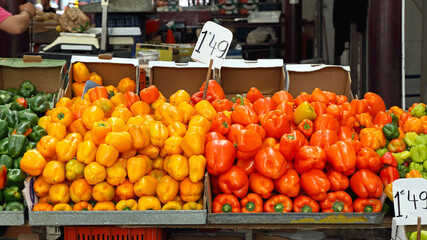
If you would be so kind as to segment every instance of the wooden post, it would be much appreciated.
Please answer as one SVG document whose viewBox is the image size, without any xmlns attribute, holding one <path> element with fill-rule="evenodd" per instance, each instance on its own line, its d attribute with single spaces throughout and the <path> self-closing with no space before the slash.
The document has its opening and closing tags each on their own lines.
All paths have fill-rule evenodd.
<svg viewBox="0 0 427 240">
<path fill-rule="evenodd" d="M 210 78 L 213 62 L 213 59 L 211 59 L 209 64 L 207 76 L 206 77 L 204 90 L 202 98 L 205 99 L 206 99 L 207 90 Z"/>
</svg>

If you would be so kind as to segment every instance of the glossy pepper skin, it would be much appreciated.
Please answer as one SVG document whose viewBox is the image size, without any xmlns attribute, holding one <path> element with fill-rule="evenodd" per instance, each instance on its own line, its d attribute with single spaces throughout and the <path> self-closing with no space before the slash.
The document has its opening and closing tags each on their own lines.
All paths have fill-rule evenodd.
<svg viewBox="0 0 427 240">
<path fill-rule="evenodd" d="M 221 190 L 222 193 L 229 194 L 233 193 L 236 197 L 240 198 L 242 198 L 247 194 L 249 187 L 249 179 L 244 170 L 236 166 L 232 166 L 228 171 L 219 175 L 219 186 Z"/>
<path fill-rule="evenodd" d="M 257 152 L 255 156 L 255 166 L 256 170 L 265 176 L 274 179 L 278 179 L 286 172 L 287 168 L 287 163 L 281 152 L 271 147 L 265 147 Z"/>
<path fill-rule="evenodd" d="M 189 178 L 188 177 L 186 178 L 180 182 L 180 196 L 183 201 L 188 202 L 197 201 L 201 198 L 203 194 L 203 190 L 204 186 L 203 187 L 203 182 L 200 181 L 195 183 L 191 182 Z"/>
<path fill-rule="evenodd" d="M 232 123 L 243 124 L 241 125 L 246 126 L 252 123 L 256 124 L 259 120 L 257 115 L 253 109 L 252 106 L 244 104 L 243 98 L 240 94 L 236 96 L 241 99 L 241 103 L 235 107 L 231 114 L 231 119 Z"/>
<path fill-rule="evenodd" d="M 93 211 L 93 207 L 89 202 L 85 201 L 80 201 L 82 202 L 77 202 L 73 207 L 73 211 Z"/>
<path fill-rule="evenodd" d="M 261 98 L 251 103 L 253 103 L 253 108 L 257 115 L 259 115 L 267 113 L 276 109 L 277 105 L 275 101 L 272 98 L 268 97 L 264 97 L 266 98 Z"/>
<path fill-rule="evenodd" d="M 380 197 L 383 191 L 383 185 L 379 176 L 367 169 L 362 169 L 353 174 L 353 175 L 350 179 L 350 186 L 353 191 L 361 198 L 372 198 L 372 197 L 376 198 Z"/>
<path fill-rule="evenodd" d="M 15 134 L 17 135 L 10 135 L 9 137 L 8 154 L 13 158 L 15 158 L 20 156 L 23 154 L 24 154 L 26 143 L 27 145 L 28 141 L 25 135 L 21 135 Z"/>
<path fill-rule="evenodd" d="M 181 147 L 184 153 L 187 157 L 190 157 L 194 155 L 200 155 L 204 153 L 205 151 L 205 134 L 202 132 L 188 132 L 187 130 L 187 132 L 183 138 L 181 143 Z"/>
<path fill-rule="evenodd" d="M 380 201 L 378 199 L 374 198 L 356 198 L 353 203 L 355 212 L 380 212 L 382 209 L 382 205 Z"/>
<path fill-rule="evenodd" d="M 133 199 L 130 199 L 126 200 L 120 200 L 116 205 L 116 210 L 122 210 L 127 211 L 134 210 L 138 210 L 138 203 Z"/>
<path fill-rule="evenodd" d="M 355 172 L 356 164 L 356 155 L 354 149 L 351 145 L 344 141 L 339 141 L 329 147 L 326 151 L 326 156 L 327 154 L 328 161 L 333 167 L 336 170 L 343 173 L 345 175 L 350 175 Z"/>
<path fill-rule="evenodd" d="M 274 183 L 272 179 L 268 178 L 257 172 L 255 172 L 249 175 L 249 185 L 252 192 L 259 194 L 262 198 L 266 199 L 270 198 L 271 194 L 274 189 Z"/>
<path fill-rule="evenodd" d="M 213 80 L 209 80 L 207 90 L 212 96 L 215 99 L 225 99 L 225 94 L 221 86 L 217 81 Z M 200 89 L 198 90 L 203 92 L 205 87 L 206 82 L 204 82 L 200 88 Z"/>
<path fill-rule="evenodd" d="M 310 138 L 314 131 L 313 123 L 312 121 L 308 119 L 305 119 L 299 123 L 298 126 L 298 130 L 308 139 Z"/>
<path fill-rule="evenodd" d="M 307 172 L 303 173 L 300 178 L 301 188 L 312 198 L 317 201 L 321 201 L 325 199 L 330 188 L 330 183 L 325 173 L 318 169 L 312 169 Z"/>
<path fill-rule="evenodd" d="M 349 187 L 349 178 L 345 175 L 335 170 L 331 169 L 326 174 L 330 182 L 331 186 L 330 190 L 332 191 L 336 191 L 345 190 Z"/>
<path fill-rule="evenodd" d="M 320 205 L 322 212 L 353 212 L 353 204 L 351 196 L 346 192 L 344 191 L 338 191 L 334 192 L 330 192 L 328 193 L 326 198 L 320 202 Z"/>
<path fill-rule="evenodd" d="M 207 160 L 206 159 L 203 155 L 193 155 L 188 159 L 189 171 L 189 179 L 193 182 L 195 183 L 203 179 L 205 172 L 206 164 Z"/>
<path fill-rule="evenodd" d="M 72 182 L 70 188 L 70 197 L 73 202 L 77 203 L 81 201 L 88 201 L 91 199 L 92 195 L 92 191 L 93 189 L 91 185 L 84 179 L 79 179 Z"/>
<path fill-rule="evenodd" d="M 291 161 L 295 156 L 299 148 L 305 145 L 308 143 L 305 137 L 302 133 L 297 130 L 293 130 L 288 133 L 283 134 L 283 135 L 280 139 L 280 144 L 279 149 L 283 156 L 287 161 Z"/>
<path fill-rule="evenodd" d="M 311 212 L 319 212 L 320 207 L 317 201 L 307 196 L 303 195 L 298 195 L 293 201 L 293 208 L 294 212 L 304 212 L 302 213 Z"/>
<path fill-rule="evenodd" d="M 258 194 L 254 193 L 249 193 L 248 195 L 241 199 L 240 204 L 241 208 L 241 212 L 245 213 L 246 212 L 253 212 L 251 213 L 259 212 L 263 212 L 263 201 L 261 197 Z"/>
<path fill-rule="evenodd" d="M 381 164 L 386 165 L 384 166 L 388 166 L 395 167 L 396 168 L 398 164 L 396 159 L 393 155 L 393 154 L 389 152 L 385 152 L 380 158 Z"/>
<path fill-rule="evenodd" d="M 251 158 L 255 155 L 262 144 L 262 140 L 260 135 L 254 130 L 250 129 L 244 129 L 239 132 L 239 133 L 237 137 L 237 143 L 236 141 L 237 148 L 236 157 L 239 159 L 246 160 Z"/>
<path fill-rule="evenodd" d="M 388 150 L 393 153 L 400 152 L 406 150 L 406 146 L 405 142 L 401 139 L 399 138 L 395 138 L 397 139 L 392 139 L 387 146 Z"/>
<path fill-rule="evenodd" d="M 44 168 L 47 163 L 47 162 L 43 156 L 38 150 L 34 149 L 33 149 L 26 152 L 20 162 L 20 168 L 24 171 L 30 175 L 34 176 L 38 176 L 42 173 Z"/>
<path fill-rule="evenodd" d="M 368 169 L 375 173 L 379 172 L 382 166 L 382 164 L 379 155 L 371 148 L 362 148 L 357 155 L 356 160 L 357 164 L 356 162 L 357 169 Z"/>
<path fill-rule="evenodd" d="M 226 135 L 228 132 L 230 128 L 231 122 L 231 120 L 228 116 L 221 112 L 220 112 L 212 119 L 211 131 L 214 131 L 219 133 L 223 135 Z"/>
<path fill-rule="evenodd" d="M 251 103 L 255 103 L 258 99 L 260 99 L 264 98 L 263 94 L 255 87 L 251 87 L 246 95 L 246 97 Z"/>
<path fill-rule="evenodd" d="M 326 155 L 325 151 L 321 148 L 316 146 L 301 146 L 296 153 L 294 160 L 294 169 L 300 174 L 314 168 L 317 169 L 322 169 L 325 167 L 326 161 Z"/>
<path fill-rule="evenodd" d="M 310 139 L 310 145 L 313 146 L 318 146 L 324 149 L 324 150 L 328 149 L 331 145 L 335 144 L 338 140 L 338 136 L 337 133 L 331 130 L 326 130 L 321 130 L 315 131 L 312 135 Z"/>
<path fill-rule="evenodd" d="M 266 136 L 269 137 L 280 138 L 282 135 L 291 131 L 291 127 L 290 121 L 284 111 L 279 110 L 275 110 L 259 116 L 261 125 L 265 129 L 266 133 Z"/>
<path fill-rule="evenodd" d="M 142 196 L 144 197 L 140 197 L 138 201 L 138 210 L 161 210 L 161 204 L 158 198 L 150 196 Z"/>
<path fill-rule="evenodd" d="M 233 106 L 233 102 L 227 99 L 217 99 L 219 100 L 215 100 L 211 103 L 212 105 L 218 113 L 224 111 L 231 111 L 231 109 Z"/>
<path fill-rule="evenodd" d="M 264 205 L 264 211 L 267 212 L 274 212 L 278 213 L 282 212 L 284 213 L 293 211 L 292 210 L 292 200 L 288 197 L 284 195 L 279 194 L 277 195 L 276 195 L 267 200 Z"/>
<path fill-rule="evenodd" d="M 288 169 L 282 177 L 276 180 L 274 180 L 275 190 L 279 193 L 289 197 L 296 197 L 300 192 L 301 185 L 300 184 L 300 178 L 296 170 L 294 169 Z"/>
<path fill-rule="evenodd" d="M 230 194 L 219 194 L 214 198 L 213 203 L 213 210 L 212 208 L 213 213 L 224 213 L 237 212 L 241 212 L 241 210 L 239 201 L 234 195 Z"/>
<path fill-rule="evenodd" d="M 179 189 L 179 185 L 178 181 L 167 175 L 168 176 L 163 176 L 158 182 L 156 188 L 156 192 L 159 199 L 162 203 L 165 203 L 174 199 L 177 194 Z"/>
<path fill-rule="evenodd" d="M 47 203 L 38 203 L 33 207 L 32 211 L 51 211 L 53 210 L 53 206 L 51 204 Z"/>
<path fill-rule="evenodd" d="M 209 173 L 216 176 L 229 170 L 233 163 L 235 158 L 235 149 L 233 143 L 227 140 L 214 140 L 207 143 L 205 150 L 205 155 L 207 162 L 207 169 Z"/>
<path fill-rule="evenodd" d="M 189 202 L 185 203 L 182 207 L 183 210 L 201 210 L 203 209 L 203 205 L 197 202 Z"/>
</svg>

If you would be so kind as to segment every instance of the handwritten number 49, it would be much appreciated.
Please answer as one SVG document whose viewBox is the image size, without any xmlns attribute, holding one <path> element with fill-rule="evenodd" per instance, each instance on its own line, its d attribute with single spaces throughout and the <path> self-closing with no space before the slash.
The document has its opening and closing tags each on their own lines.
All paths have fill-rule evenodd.
<svg viewBox="0 0 427 240">
<path fill-rule="evenodd" d="M 212 37 L 208 45 L 211 49 L 211 54 L 210 52 L 211 57 L 213 55 L 215 50 L 217 50 L 222 54 L 215 56 L 218 58 L 224 58 L 224 56 L 229 46 L 229 44 L 227 41 L 223 40 L 218 43 L 215 40 L 215 34 L 211 34 L 213 33 L 211 32 L 204 31 L 200 33 L 203 35 L 201 42 L 200 43 L 200 44 L 195 51 L 198 53 L 201 53 L 201 51 L 200 51 L 202 47 L 207 35 L 212 35 Z"/>
<path fill-rule="evenodd" d="M 417 210 L 417 202 L 420 201 L 425 201 L 426 205 L 421 209 L 427 209 L 427 191 L 424 191 L 419 194 L 418 199 L 417 199 L 415 194 L 411 194 L 410 190 L 408 190 L 407 194 L 407 198 L 408 202 L 413 202 L 414 208 L 414 210 Z M 396 194 L 394 196 L 397 202 L 397 208 L 398 206 L 397 212 L 397 216 L 395 217 L 402 217 L 400 206 L 401 205 L 400 198 L 401 195 L 405 195 L 405 192 L 403 191 L 399 192 L 396 192 Z"/>
</svg>

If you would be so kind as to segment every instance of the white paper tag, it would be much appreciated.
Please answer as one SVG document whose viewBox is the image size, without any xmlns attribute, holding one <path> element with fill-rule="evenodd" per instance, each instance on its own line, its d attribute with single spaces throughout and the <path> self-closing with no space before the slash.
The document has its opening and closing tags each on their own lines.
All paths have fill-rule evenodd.
<svg viewBox="0 0 427 240">
<path fill-rule="evenodd" d="M 405 179 L 398 179 L 393 182 L 393 191 L 395 218 L 397 225 L 417 225 L 417 218 L 421 216 L 422 224 L 427 224 L 427 180 L 420 178 L 409 178 Z"/>
<path fill-rule="evenodd" d="M 233 36 L 231 31 L 211 21 L 207 21 L 204 25 L 198 39 L 191 57 L 193 60 L 207 64 L 209 64 L 210 60 L 213 59 L 213 68 L 221 68 L 222 63 L 226 56 L 232 40 Z"/>
</svg>

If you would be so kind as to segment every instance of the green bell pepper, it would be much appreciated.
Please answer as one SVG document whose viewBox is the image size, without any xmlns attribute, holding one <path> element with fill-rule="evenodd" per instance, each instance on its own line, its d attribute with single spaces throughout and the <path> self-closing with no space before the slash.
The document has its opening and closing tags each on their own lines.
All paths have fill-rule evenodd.
<svg viewBox="0 0 427 240">
<path fill-rule="evenodd" d="M 56 93 L 48 93 L 46 96 L 48 101 L 51 102 L 57 97 L 58 93 L 59 92 L 54 92 Z"/>
<path fill-rule="evenodd" d="M 5 139 L 4 137 L 1 141 L 0 139 L 0 154 L 8 154 L 8 151 L 9 139 L 7 136 Z"/>
<path fill-rule="evenodd" d="M 37 125 L 32 128 L 32 132 L 28 135 L 29 140 L 37 143 L 41 138 L 47 135 L 47 133 L 45 129 L 42 127 Z"/>
<path fill-rule="evenodd" d="M 22 123 L 17 124 L 15 130 L 13 132 L 15 133 L 13 134 L 24 135 L 31 129 L 31 123 L 29 122 L 20 122 Z"/>
<path fill-rule="evenodd" d="M 19 89 L 15 88 L 7 88 L 6 91 L 9 92 L 10 95 L 15 96 L 20 94 Z"/>
<path fill-rule="evenodd" d="M 0 139 L 2 139 L 8 135 L 8 129 L 7 122 L 3 120 L 0 119 Z"/>
<path fill-rule="evenodd" d="M 18 117 L 19 121 L 23 122 L 28 121 L 26 122 L 30 122 L 32 127 L 36 126 L 38 123 L 39 118 L 38 117 L 35 113 L 28 109 L 17 112 L 19 113 L 18 114 Z"/>
<path fill-rule="evenodd" d="M 426 159 L 427 161 L 427 145 L 415 145 L 410 149 L 410 153 L 412 161 L 419 163 L 423 163 Z"/>
<path fill-rule="evenodd" d="M 24 152 L 26 148 L 28 141 L 26 137 L 27 136 L 15 134 L 17 135 L 10 135 L 9 137 L 8 154 L 13 158 L 15 158 L 21 156 Z"/>
<path fill-rule="evenodd" d="M 425 230 L 421 230 L 420 234 L 421 232 L 420 240 L 427 240 L 427 231 Z M 417 232 L 412 232 L 410 235 L 409 240 L 417 240 Z"/>
<path fill-rule="evenodd" d="M 32 150 L 30 149 L 35 149 L 37 145 L 37 142 L 30 141 L 30 143 L 29 141 L 26 147 L 26 150 L 24 151 Z"/>
<path fill-rule="evenodd" d="M 36 96 L 32 98 L 31 99 L 29 102 L 30 109 L 37 114 L 40 115 L 44 114 L 49 108 L 50 106 L 49 102 L 44 97 L 40 96 Z"/>
<path fill-rule="evenodd" d="M 0 119 L 4 120 L 7 122 L 8 126 L 14 128 L 15 126 L 19 121 L 17 114 L 17 112 L 9 109 L 7 108 L 2 108 L 0 114 Z"/>
<path fill-rule="evenodd" d="M 418 134 L 414 132 L 408 132 L 404 134 L 403 140 L 407 146 L 408 147 L 410 148 L 414 146 L 414 142 L 415 140 L 418 136 Z"/>
<path fill-rule="evenodd" d="M 20 111 L 26 109 L 26 107 L 27 106 L 23 105 L 16 100 L 19 98 L 17 98 L 13 100 L 10 107 L 12 111 L 13 110 Z"/>
<path fill-rule="evenodd" d="M 424 172 L 421 172 L 421 177 L 427 180 L 427 172 L 426 171 L 422 171 Z"/>
<path fill-rule="evenodd" d="M 13 163 L 14 161 L 10 156 L 6 155 L 1 155 L 0 160 L 0 166 L 3 165 L 8 169 L 13 168 Z"/>
<path fill-rule="evenodd" d="M 386 138 L 386 139 L 391 140 L 399 137 L 399 130 L 397 125 L 392 123 L 389 123 L 385 125 L 384 126 L 382 129 L 383 133 Z"/>
<path fill-rule="evenodd" d="M 427 161 L 424 161 L 423 164 L 424 169 L 426 169 L 427 171 Z"/>
<path fill-rule="evenodd" d="M 21 192 L 18 186 L 11 186 L 9 187 L 8 187 L 3 190 L 4 200 L 7 203 L 15 201 L 17 201 L 21 202 L 23 199 L 22 190 Z"/>
<path fill-rule="evenodd" d="M 392 154 L 396 159 L 398 164 L 403 164 L 407 159 L 411 157 L 410 151 L 405 150 L 405 151 L 400 152 L 396 153 L 392 153 Z"/>
<path fill-rule="evenodd" d="M 5 207 L 5 211 L 24 211 L 25 209 L 25 207 L 23 203 L 19 202 L 10 202 L 8 203 L 7 203 Z"/>
<path fill-rule="evenodd" d="M 386 147 L 385 148 L 381 148 L 376 150 L 377 154 L 381 157 L 382 156 L 387 152 L 388 152 L 388 148 Z M 384 145 L 386 146 L 388 145 Z"/>
<path fill-rule="evenodd" d="M 8 92 L 4 90 L 0 90 L 0 104 L 2 105 L 7 104 L 11 102 L 12 102 L 12 95 Z"/>
<path fill-rule="evenodd" d="M 10 186 L 17 186 L 21 188 L 24 186 L 24 182 L 27 176 L 27 175 L 23 170 L 19 169 L 9 169 L 7 175 L 7 185 Z"/>
<path fill-rule="evenodd" d="M 24 96 L 26 98 L 30 97 L 36 93 L 36 88 L 34 84 L 32 82 L 28 81 L 23 81 L 25 82 L 22 82 L 19 89 L 20 93 L 20 95 Z"/>
<path fill-rule="evenodd" d="M 422 164 L 414 162 L 412 162 L 409 164 L 409 168 L 410 172 L 412 170 L 418 170 L 420 173 L 423 172 L 424 169 Z"/>
<path fill-rule="evenodd" d="M 398 164 L 397 169 L 399 173 L 400 178 L 405 178 L 407 173 L 409 173 L 409 168 L 402 164 Z"/>
<path fill-rule="evenodd" d="M 411 115 L 418 118 L 422 118 L 421 117 L 426 115 L 427 114 L 426 112 L 426 108 L 421 104 L 419 104 L 414 107 L 413 107 L 411 111 Z"/>
<path fill-rule="evenodd" d="M 18 157 L 20 158 L 15 158 L 13 161 L 13 167 L 11 168 L 16 169 L 20 169 L 20 162 L 22 158 L 23 157 Z"/>
<path fill-rule="evenodd" d="M 422 133 L 420 134 L 419 135 L 419 136 L 415 138 L 414 143 L 414 145 L 427 145 L 427 135 L 426 135 Z"/>
<path fill-rule="evenodd" d="M 392 119 L 392 123 L 396 125 L 398 125 L 398 121 L 399 119 L 395 114 L 390 112 L 391 113 L 389 113 Z"/>
</svg>

